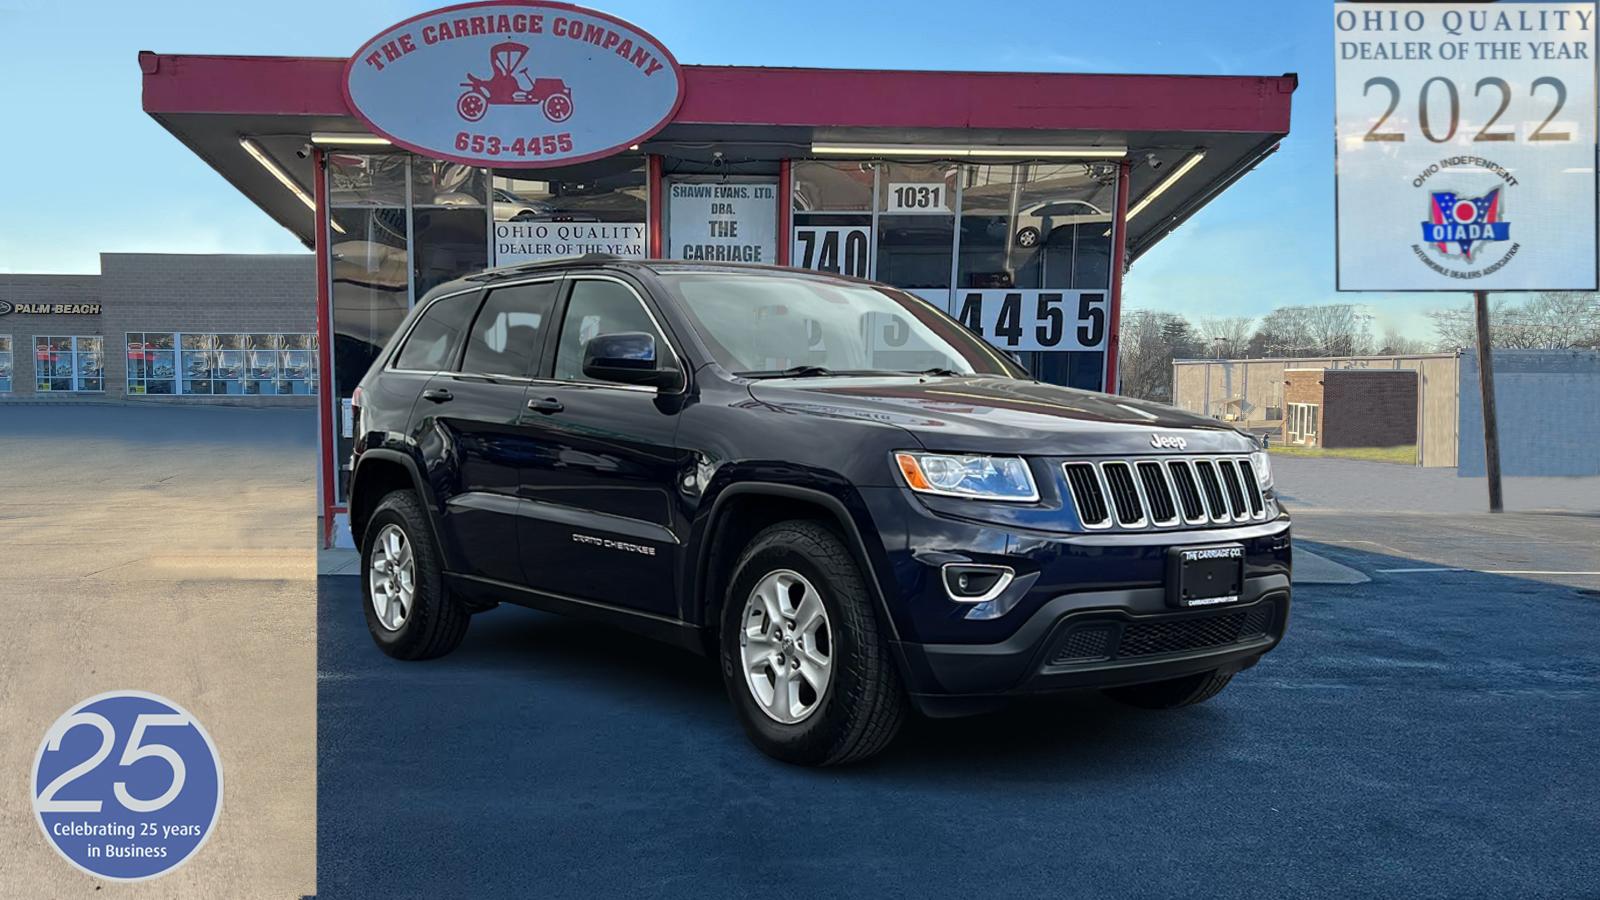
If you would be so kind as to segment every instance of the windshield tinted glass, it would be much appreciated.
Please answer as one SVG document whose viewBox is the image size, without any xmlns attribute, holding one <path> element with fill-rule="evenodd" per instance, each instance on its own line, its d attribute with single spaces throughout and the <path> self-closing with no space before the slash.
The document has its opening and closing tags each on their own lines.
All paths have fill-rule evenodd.
<svg viewBox="0 0 1600 900">
<path fill-rule="evenodd" d="M 780 275 L 706 272 L 663 274 L 663 279 L 676 290 L 687 315 L 720 364 L 734 373 L 777 373 L 796 367 L 821 367 L 833 372 L 950 370 L 955 373 L 1026 377 L 1022 369 L 942 312 L 914 296 L 890 288 Z"/>
</svg>

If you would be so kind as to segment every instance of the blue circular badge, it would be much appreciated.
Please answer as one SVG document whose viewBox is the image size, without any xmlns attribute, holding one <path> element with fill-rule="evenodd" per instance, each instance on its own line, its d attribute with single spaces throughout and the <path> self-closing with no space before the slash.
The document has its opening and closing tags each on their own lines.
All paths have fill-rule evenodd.
<svg viewBox="0 0 1600 900">
<path fill-rule="evenodd" d="M 154 878 L 169 872 L 190 858 L 208 840 L 221 810 L 223 780 L 220 759 L 209 735 L 192 715 L 168 699 L 139 691 L 116 691 L 89 698 L 66 712 L 48 729 L 35 760 L 32 780 L 33 808 L 48 840 L 72 865 L 96 877 L 126 881 Z"/>
</svg>

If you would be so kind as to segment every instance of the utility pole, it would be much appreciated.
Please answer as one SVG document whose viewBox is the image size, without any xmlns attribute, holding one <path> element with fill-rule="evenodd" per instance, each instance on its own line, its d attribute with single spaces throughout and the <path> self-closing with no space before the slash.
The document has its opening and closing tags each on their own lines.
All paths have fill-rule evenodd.
<svg viewBox="0 0 1600 900">
<path fill-rule="evenodd" d="M 1485 457 L 1490 513 L 1501 513 L 1503 508 L 1499 445 L 1488 307 L 1488 292 L 1477 290 L 1474 294 L 1476 325 L 1476 335 L 1480 390 L 1482 406 Z"/>
</svg>

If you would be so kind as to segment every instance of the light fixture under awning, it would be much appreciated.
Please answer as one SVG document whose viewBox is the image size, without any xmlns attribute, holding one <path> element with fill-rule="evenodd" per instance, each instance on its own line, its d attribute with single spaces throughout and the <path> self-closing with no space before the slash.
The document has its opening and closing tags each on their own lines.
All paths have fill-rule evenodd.
<svg viewBox="0 0 1600 900">
<path fill-rule="evenodd" d="M 1005 158 L 1009 159 L 1064 158 L 1113 159 L 1124 157 L 1128 151 L 1121 146 L 1076 147 L 1052 146 L 1010 146 L 1000 145 L 978 146 L 949 146 L 890 144 L 847 144 L 813 143 L 810 150 L 816 155 L 880 157 L 951 158 Z"/>
</svg>

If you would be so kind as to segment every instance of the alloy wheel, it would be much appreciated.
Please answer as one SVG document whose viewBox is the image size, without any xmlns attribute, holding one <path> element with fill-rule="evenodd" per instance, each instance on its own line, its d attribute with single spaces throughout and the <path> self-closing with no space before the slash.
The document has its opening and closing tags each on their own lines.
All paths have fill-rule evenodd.
<svg viewBox="0 0 1600 900">
<path fill-rule="evenodd" d="M 833 638 L 827 612 L 817 588 L 806 578 L 793 570 L 781 569 L 769 573 L 758 582 L 745 603 L 739 640 L 745 682 L 757 704 L 768 717 L 782 724 L 798 724 L 815 712 L 825 695 L 831 676 Z"/>
<path fill-rule="evenodd" d="M 404 531 L 396 524 L 387 524 L 379 533 L 372 549 L 369 574 L 370 598 L 377 619 L 381 626 L 390 631 L 397 631 L 403 626 L 412 607 L 416 583 L 416 565 L 411 545 Z"/>
</svg>

